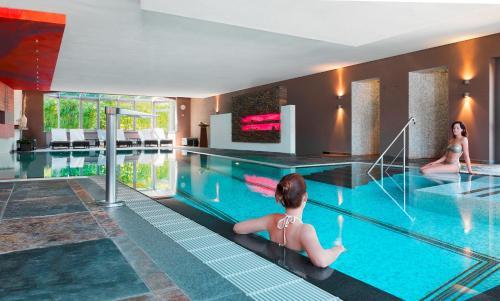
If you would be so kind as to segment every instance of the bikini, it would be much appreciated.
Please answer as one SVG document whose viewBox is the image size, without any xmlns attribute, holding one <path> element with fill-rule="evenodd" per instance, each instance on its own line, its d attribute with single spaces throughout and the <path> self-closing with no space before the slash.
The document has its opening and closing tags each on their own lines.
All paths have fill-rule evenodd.
<svg viewBox="0 0 500 301">
<path fill-rule="evenodd" d="M 453 153 L 462 153 L 463 149 L 461 145 L 459 144 L 450 144 L 447 149 L 449 151 Z M 459 161 L 455 162 L 451 162 L 445 161 L 445 164 L 457 164 L 459 167 L 460 169 L 460 163 Z"/>
<path fill-rule="evenodd" d="M 282 230 L 283 230 L 283 244 L 278 244 L 281 246 L 285 246 L 286 244 L 286 229 L 289 225 L 294 223 L 297 221 L 300 223 L 302 223 L 301 219 L 295 216 L 285 214 L 285 217 L 284 217 L 278 221 L 277 225 L 277 229 Z"/>
</svg>

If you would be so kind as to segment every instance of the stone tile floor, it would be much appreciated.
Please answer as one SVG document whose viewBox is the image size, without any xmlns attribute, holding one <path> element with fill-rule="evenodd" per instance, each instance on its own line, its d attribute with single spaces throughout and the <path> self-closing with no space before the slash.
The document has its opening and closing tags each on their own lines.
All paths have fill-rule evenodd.
<svg viewBox="0 0 500 301">
<path fill-rule="evenodd" d="M 151 259 L 144 251 L 131 240 L 109 216 L 107 209 L 97 206 L 87 192 L 74 180 L 52 180 L 5 183 L 0 183 L 0 300 L 190 300 Z"/>
</svg>

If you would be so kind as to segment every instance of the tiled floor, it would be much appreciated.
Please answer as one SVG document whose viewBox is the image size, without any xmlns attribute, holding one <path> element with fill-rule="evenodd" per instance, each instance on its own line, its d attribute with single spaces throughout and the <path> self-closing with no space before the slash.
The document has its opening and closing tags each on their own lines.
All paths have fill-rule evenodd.
<svg viewBox="0 0 500 301">
<path fill-rule="evenodd" d="M 95 205 L 93 199 L 73 180 L 51 180 L 49 181 L 32 181 L 9 183 L 0 183 L 0 300 L 185 300 L 189 299 L 151 259 L 148 255 L 127 236 L 110 217 L 107 210 Z"/>
</svg>

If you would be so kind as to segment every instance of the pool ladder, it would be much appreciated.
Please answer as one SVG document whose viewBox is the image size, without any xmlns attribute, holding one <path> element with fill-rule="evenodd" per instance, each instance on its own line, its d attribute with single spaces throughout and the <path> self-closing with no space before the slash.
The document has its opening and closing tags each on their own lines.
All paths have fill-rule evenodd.
<svg viewBox="0 0 500 301">
<path fill-rule="evenodd" d="M 416 219 L 409 215 L 406 210 L 406 163 L 407 131 L 411 123 L 415 124 L 416 122 L 414 117 L 410 117 L 405 125 L 388 146 L 371 166 L 367 173 L 373 180 L 382 190 L 403 212 L 412 222 Z M 387 171 L 394 166 L 394 162 L 402 153 L 403 166 L 402 164 L 403 174 L 403 188 L 398 184 Z M 384 184 L 384 174 L 387 174 L 392 181 L 403 193 L 403 206 L 385 189 Z M 403 139 L 403 146 L 396 156 L 394 158 L 387 166 L 384 170 L 384 157 L 389 150 L 402 135 Z M 377 181 L 371 173 L 373 169 L 378 165 L 376 164 L 380 164 L 380 181 Z"/>
</svg>

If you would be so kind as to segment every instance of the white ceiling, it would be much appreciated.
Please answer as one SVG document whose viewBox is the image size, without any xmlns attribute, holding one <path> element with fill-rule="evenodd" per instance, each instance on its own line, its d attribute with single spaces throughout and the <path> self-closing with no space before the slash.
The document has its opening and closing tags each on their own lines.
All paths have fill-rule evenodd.
<svg viewBox="0 0 500 301">
<path fill-rule="evenodd" d="M 52 90 L 167 96 L 204 97 L 314 73 L 490 34 L 500 32 L 500 1 L 454 1 L 440 0 L 441 3 L 412 3 L 403 0 L 387 2 L 369 1 L 299 0 L 76 0 L 69 1 L 53 0 L 0 0 L 0 6 L 63 13 L 67 15 L 67 23 L 52 86 Z"/>
</svg>

